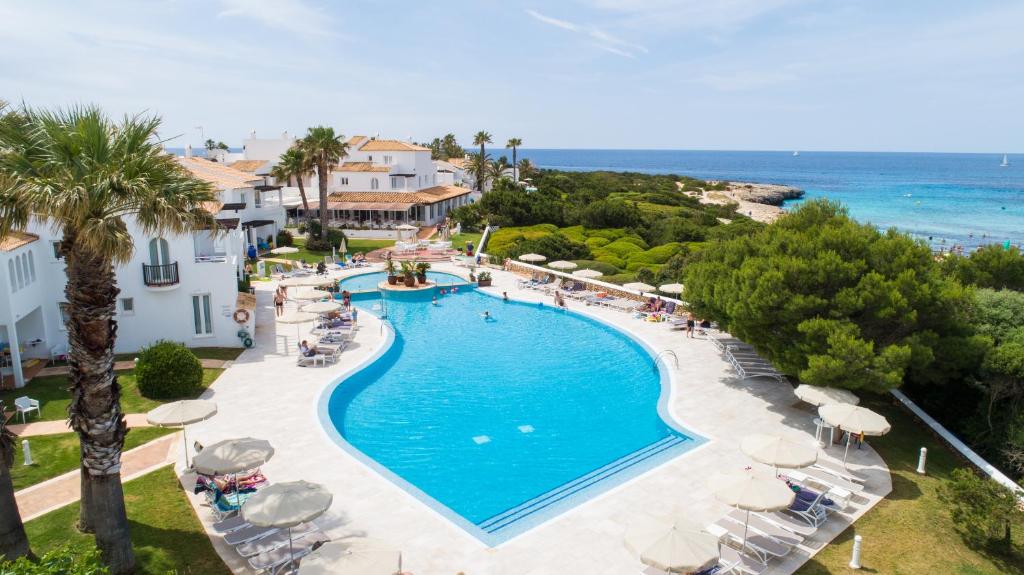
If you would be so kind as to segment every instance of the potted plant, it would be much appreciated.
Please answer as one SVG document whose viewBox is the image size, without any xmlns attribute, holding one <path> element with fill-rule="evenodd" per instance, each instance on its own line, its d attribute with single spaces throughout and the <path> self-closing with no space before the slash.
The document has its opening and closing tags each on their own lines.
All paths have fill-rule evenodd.
<svg viewBox="0 0 1024 575">
<path fill-rule="evenodd" d="M 482 271 L 477 277 L 477 282 L 478 286 L 482 287 L 486 287 L 491 286 L 492 281 L 492 277 L 490 272 L 486 271 Z"/>
<path fill-rule="evenodd" d="M 427 270 L 430 270 L 431 264 L 427 262 L 416 262 L 414 267 L 415 267 L 416 274 L 418 282 L 422 285 L 425 285 L 427 282 Z"/>
<path fill-rule="evenodd" d="M 387 274 L 387 280 L 388 284 L 393 286 L 397 285 L 399 277 L 397 273 L 397 268 L 394 261 L 391 259 L 387 259 L 386 262 L 385 267 Z"/>
<path fill-rule="evenodd" d="M 401 261 L 400 263 L 403 280 L 405 287 L 410 288 L 414 287 L 416 283 L 415 270 L 415 266 L 414 262 L 406 261 Z"/>
</svg>

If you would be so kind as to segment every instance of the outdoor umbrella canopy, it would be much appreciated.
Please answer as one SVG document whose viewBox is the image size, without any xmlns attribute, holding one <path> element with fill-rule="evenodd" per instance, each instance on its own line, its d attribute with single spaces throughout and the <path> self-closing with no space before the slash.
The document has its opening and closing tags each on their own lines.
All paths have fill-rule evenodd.
<svg viewBox="0 0 1024 575">
<path fill-rule="evenodd" d="M 309 288 L 300 288 L 289 294 L 289 298 L 297 300 L 308 300 L 312 301 L 330 298 L 332 294 L 328 291 Z"/>
<path fill-rule="evenodd" d="M 414 230 L 418 231 L 419 229 L 418 227 L 407 224 L 398 225 L 396 229 L 401 230 Z"/>
<path fill-rule="evenodd" d="M 852 434 L 857 434 L 877 436 L 883 435 L 889 432 L 891 427 L 885 417 L 866 408 L 848 404 L 831 404 L 820 406 L 818 410 L 820 416 L 825 422 L 846 432 L 847 439 L 843 462 L 845 466 L 848 455 Z"/>
<path fill-rule="evenodd" d="M 673 283 L 669 284 L 661 285 L 658 290 L 665 293 L 675 294 L 679 294 L 683 292 L 684 288 L 683 284 L 677 283 Z"/>
<path fill-rule="evenodd" d="M 575 263 L 563 260 L 558 260 L 548 264 L 549 268 L 561 270 L 569 270 L 574 269 L 578 267 Z"/>
<path fill-rule="evenodd" d="M 271 458 L 275 451 L 268 441 L 254 438 L 241 438 L 221 441 L 206 447 L 193 458 L 193 466 L 197 473 L 208 475 L 222 475 L 242 472 L 248 470 L 257 468 Z"/>
<path fill-rule="evenodd" d="M 518 259 L 522 261 L 531 262 L 541 262 L 547 260 L 546 256 L 534 253 L 529 253 L 518 256 Z"/>
<path fill-rule="evenodd" d="M 181 400 L 162 405 L 147 413 L 147 421 L 152 425 L 162 427 L 182 427 L 183 433 L 184 450 L 186 459 L 186 467 L 189 467 L 189 460 L 187 434 L 186 425 L 206 420 L 217 413 L 217 407 L 215 403 L 207 400 Z"/>
<path fill-rule="evenodd" d="M 854 394 L 847 390 L 838 388 L 814 386 L 805 384 L 801 384 L 795 388 L 794 392 L 797 397 L 803 401 L 812 405 L 817 406 L 832 404 L 844 404 L 857 405 L 860 399 Z"/>
<path fill-rule="evenodd" d="M 281 246 L 283 247 L 278 247 L 271 250 L 271 253 L 276 254 L 289 254 L 298 253 L 300 250 L 294 247 L 286 246 Z"/>
<path fill-rule="evenodd" d="M 624 289 L 642 292 L 649 292 L 655 290 L 655 287 L 645 283 L 639 282 L 635 282 L 631 283 L 627 283 L 622 286 Z"/>
<path fill-rule="evenodd" d="M 642 563 L 668 573 L 691 573 L 706 569 L 716 563 L 720 557 L 719 552 L 718 538 L 702 531 L 697 527 L 682 519 L 667 519 L 645 518 L 630 525 L 626 532 L 625 545 L 630 551 L 639 556 Z"/>
<path fill-rule="evenodd" d="M 371 539 L 361 539 L 350 542 L 334 541 L 325 544 L 301 561 L 298 575 L 334 575 L 340 573 L 348 575 L 395 575 L 401 572 L 401 553 L 385 543 Z"/>
<path fill-rule="evenodd" d="M 741 439 L 740 446 L 742 452 L 756 461 L 773 467 L 792 468 L 804 467 L 814 464 L 817 460 L 817 451 L 814 447 L 794 442 L 777 436 L 762 434 L 752 434 Z"/>
<path fill-rule="evenodd" d="M 316 314 L 303 311 L 286 313 L 276 318 L 276 322 L 284 324 L 295 324 L 297 338 L 300 338 L 300 324 L 312 322 L 318 318 Z"/>
<path fill-rule="evenodd" d="M 786 483 L 774 477 L 769 478 L 761 477 L 749 472 L 735 472 L 726 474 L 715 474 L 706 482 L 719 501 L 747 512 L 746 517 L 742 547 L 746 546 L 750 512 L 769 512 L 788 508 L 793 502 L 796 495 Z"/>
<path fill-rule="evenodd" d="M 289 557 L 293 556 L 293 546 L 290 529 L 300 524 L 311 521 L 322 515 L 331 505 L 334 496 L 322 485 L 300 480 L 297 481 L 277 483 L 261 489 L 242 504 L 241 513 L 244 520 L 254 526 L 263 527 L 287 528 L 289 535 Z"/>
<path fill-rule="evenodd" d="M 287 278 L 279 282 L 279 286 L 290 287 L 316 287 L 325 286 L 333 284 L 336 280 L 326 277 L 305 276 L 299 277 Z"/>
<path fill-rule="evenodd" d="M 327 301 L 325 302 L 316 302 L 305 305 L 301 308 L 301 312 L 316 313 L 314 314 L 329 313 L 341 309 L 342 305 L 334 301 Z"/>
<path fill-rule="evenodd" d="M 595 278 L 600 277 L 604 274 L 596 270 L 590 269 L 584 269 L 572 272 L 572 275 L 576 277 L 587 278 Z"/>
</svg>

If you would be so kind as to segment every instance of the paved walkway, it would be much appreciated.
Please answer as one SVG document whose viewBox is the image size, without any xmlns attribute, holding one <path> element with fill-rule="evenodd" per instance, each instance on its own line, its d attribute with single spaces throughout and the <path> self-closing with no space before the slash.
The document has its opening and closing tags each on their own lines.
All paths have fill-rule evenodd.
<svg viewBox="0 0 1024 575">
<path fill-rule="evenodd" d="M 683 426 L 709 438 L 709 442 L 583 503 L 495 548 L 485 546 L 453 523 L 340 448 L 321 425 L 317 408 L 332 384 L 366 364 L 387 343 L 387 331 L 371 313 L 360 314 L 360 328 L 352 345 L 335 366 L 298 369 L 293 352 L 296 334 L 294 326 L 275 326 L 270 298 L 274 283 L 257 285 L 257 347 L 245 351 L 206 394 L 219 403 L 218 416 L 190 427 L 190 435 L 205 443 L 233 437 L 253 436 L 269 440 L 278 450 L 262 471 L 274 482 L 303 479 L 324 484 L 334 493 L 333 507 L 316 523 L 334 539 L 379 538 L 402 550 L 405 566 L 418 575 L 449 575 L 460 572 L 496 575 L 541 575 L 574 572 L 608 575 L 639 572 L 641 565 L 622 543 L 627 525 L 638 519 L 681 510 L 700 526 L 722 519 L 731 509 L 715 500 L 705 480 L 716 471 L 744 468 L 752 463 L 738 450 L 739 439 L 752 432 L 775 433 L 798 441 L 813 442 L 812 412 L 794 396 L 792 386 L 768 380 L 740 380 L 710 341 L 690 340 L 660 324 L 641 321 L 617 311 L 569 301 L 570 310 L 618 326 L 644 341 L 651 349 L 675 351 L 680 363 L 669 375 L 668 415 Z M 854 508 L 833 515 L 806 546 L 802 546 L 781 562 L 773 562 L 771 574 L 790 574 L 891 490 L 891 480 L 886 465 L 869 446 L 850 454 L 850 468 L 868 478 L 868 487 Z M 551 297 L 516 287 L 515 275 L 495 269 L 493 287 L 481 290 L 497 296 L 506 290 L 514 300 L 551 302 Z M 210 534 L 215 547 L 234 573 L 252 573 L 219 535 Z M 212 519 L 200 496 L 190 498 L 208 532 Z M 466 275 L 467 269 L 436 263 L 435 270 Z M 842 449 L 821 451 L 821 458 L 835 461 Z M 373 267 L 340 274 L 367 273 Z"/>
<path fill-rule="evenodd" d="M 55 366 L 45 368 L 39 371 L 36 375 L 43 376 L 64 375 L 68 373 L 68 366 Z M 227 367 L 231 361 L 215 359 L 201 359 L 200 361 L 203 367 L 214 369 Z M 114 367 L 115 370 L 132 370 L 135 366 L 134 361 L 129 360 L 127 361 L 116 361 Z"/>
<path fill-rule="evenodd" d="M 51 421 L 44 421 L 32 422 L 25 424 L 16 424 L 8 425 L 7 427 L 13 434 L 22 438 L 35 436 L 65 433 L 73 431 L 69 426 L 67 420 L 55 420 Z M 144 427 L 149 427 L 150 425 L 146 419 L 146 414 L 126 414 L 125 418 L 129 428 Z"/>
<path fill-rule="evenodd" d="M 23 521 L 28 521 L 48 512 L 78 501 L 81 495 L 79 471 L 76 470 L 26 488 L 15 493 L 17 504 Z M 174 461 L 182 443 L 181 432 L 165 436 L 126 452 L 122 456 L 121 478 L 125 482 L 155 470 Z"/>
</svg>

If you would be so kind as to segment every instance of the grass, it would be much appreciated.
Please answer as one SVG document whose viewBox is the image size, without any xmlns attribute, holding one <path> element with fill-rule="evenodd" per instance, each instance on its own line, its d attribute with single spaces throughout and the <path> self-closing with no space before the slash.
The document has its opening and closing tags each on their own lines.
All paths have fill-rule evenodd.
<svg viewBox="0 0 1024 575">
<path fill-rule="evenodd" d="M 945 507 L 938 499 L 938 489 L 956 468 L 966 466 L 954 453 L 930 434 L 926 427 L 893 403 L 894 399 L 876 397 L 861 403 L 886 416 L 892 425 L 892 431 L 884 437 L 869 438 L 869 443 L 886 461 L 892 476 L 893 491 L 883 500 L 796 572 L 800 575 L 879 573 L 895 575 L 940 573 L 954 575 L 985 575 L 1024 574 L 1024 561 L 1020 550 L 1024 543 L 1024 514 L 1020 514 L 1013 534 L 1019 555 L 1014 559 L 991 555 L 968 546 L 957 533 Z M 854 535 L 863 536 L 863 570 L 857 571 L 848 568 Z M 920 447 L 928 448 L 927 476 L 915 473 Z"/>
<path fill-rule="evenodd" d="M 215 552 L 171 467 L 167 466 L 124 484 L 124 493 L 131 534 L 138 564 L 137 573 L 156 574 L 175 573 L 179 575 L 194 574 L 229 575 L 230 571 Z M 79 506 L 75 503 L 46 514 L 24 524 L 34 552 L 40 554 L 63 545 L 69 545 L 74 549 L 86 550 L 94 546 L 93 537 L 76 531 Z"/>
<path fill-rule="evenodd" d="M 475 250 L 479 250 L 479 243 L 483 233 L 460 233 L 452 236 L 450 240 L 454 249 L 465 248 L 466 242 L 472 242 Z"/>
<path fill-rule="evenodd" d="M 10 469 L 15 490 L 19 490 L 74 470 L 80 466 L 80 451 L 78 435 L 70 432 L 48 435 L 28 437 L 34 462 L 31 466 L 22 465 L 23 457 L 20 439 L 16 444 L 15 465 Z M 178 430 L 174 429 L 152 427 L 131 428 L 126 438 L 124 449 L 126 451 Z"/>
<path fill-rule="evenodd" d="M 36 377 L 23 388 L 0 391 L 0 401 L 13 410 L 14 398 L 26 395 L 40 401 L 40 417 L 30 416 L 27 421 L 49 421 L 65 419 L 67 415 L 67 408 L 70 403 L 69 383 L 66 375 Z M 139 391 L 133 370 L 118 371 L 118 380 L 122 388 L 121 402 L 122 410 L 126 413 L 144 413 L 170 400 L 156 400 L 143 397 Z M 204 370 L 203 383 L 196 397 L 212 384 L 224 369 L 209 368 Z M 19 419 L 11 423 L 21 423 Z"/>
<path fill-rule="evenodd" d="M 282 259 L 294 261 L 304 260 L 307 264 L 313 264 L 332 254 L 332 251 L 323 251 L 307 250 L 305 246 L 305 238 L 295 238 L 292 245 L 300 251 L 289 254 L 272 254 L 268 256 L 277 259 Z M 356 239 L 346 240 L 346 248 L 349 254 L 360 252 L 366 253 L 376 249 L 393 246 L 395 242 L 390 240 Z"/>
</svg>

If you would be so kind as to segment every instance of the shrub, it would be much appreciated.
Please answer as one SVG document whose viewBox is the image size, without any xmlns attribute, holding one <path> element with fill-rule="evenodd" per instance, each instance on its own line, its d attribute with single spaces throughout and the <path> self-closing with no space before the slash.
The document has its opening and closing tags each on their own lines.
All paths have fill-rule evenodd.
<svg viewBox="0 0 1024 575">
<path fill-rule="evenodd" d="M 328 228 L 326 235 L 326 240 L 329 246 L 339 247 L 341 243 L 345 238 L 344 232 L 338 228 Z M 329 250 L 332 248 L 328 247 L 327 249 Z"/>
<path fill-rule="evenodd" d="M 298 233 L 302 235 L 304 235 L 305 234 L 307 230 L 307 226 L 305 222 L 303 222 L 298 224 L 297 229 Z"/>
<path fill-rule="evenodd" d="M 309 231 L 310 238 L 319 238 L 321 231 L 321 225 L 319 219 L 310 219 L 307 223 L 308 233 Z"/>
<path fill-rule="evenodd" d="M 47 552 L 35 562 L 23 557 L 13 562 L 0 561 L 0 575 L 109 575 L 109 570 L 101 564 L 100 554 L 97 549 L 83 550 L 74 550 L 67 546 Z"/>
<path fill-rule="evenodd" d="M 596 261 L 604 263 L 613 266 L 618 269 L 625 268 L 626 266 L 626 261 L 612 254 L 605 253 L 596 257 Z"/>
<path fill-rule="evenodd" d="M 968 468 L 961 468 L 953 471 L 951 479 L 940 487 L 939 498 L 950 507 L 950 514 L 958 532 L 965 540 L 973 545 L 992 547 L 1004 552 L 1012 550 L 1011 526 L 1016 515 L 1020 513 L 1017 509 L 1017 499 L 1010 489 L 990 479 L 980 477 Z"/>
<path fill-rule="evenodd" d="M 306 241 L 306 249 L 311 252 L 331 252 L 331 244 L 326 240 L 316 238 L 312 238 Z"/>
<path fill-rule="evenodd" d="M 619 268 L 613 265 L 595 260 L 573 260 L 573 263 L 577 264 L 578 269 L 592 269 L 600 272 L 606 275 L 612 275 L 620 272 Z"/>
<path fill-rule="evenodd" d="M 630 264 L 663 264 L 668 261 L 671 257 L 684 250 L 683 246 L 678 243 L 672 242 L 641 252 L 630 254 L 627 259 Z"/>
<path fill-rule="evenodd" d="M 634 243 L 621 238 L 610 243 L 602 248 L 600 251 L 609 252 L 620 258 L 626 259 L 629 254 L 645 251 L 644 249 Z"/>
<path fill-rule="evenodd" d="M 599 248 L 603 247 L 611 243 L 611 240 L 603 237 L 590 237 L 585 242 L 587 246 L 593 250 Z"/>
<path fill-rule="evenodd" d="M 293 236 L 291 232 L 287 230 L 281 229 L 277 234 L 276 239 L 276 243 L 278 247 L 289 246 L 293 246 Z"/>
<path fill-rule="evenodd" d="M 144 397 L 164 399 L 173 399 L 194 396 L 201 388 L 203 376 L 203 368 L 197 357 L 184 345 L 174 342 L 161 340 L 141 351 L 134 371 L 140 392 Z"/>
</svg>

